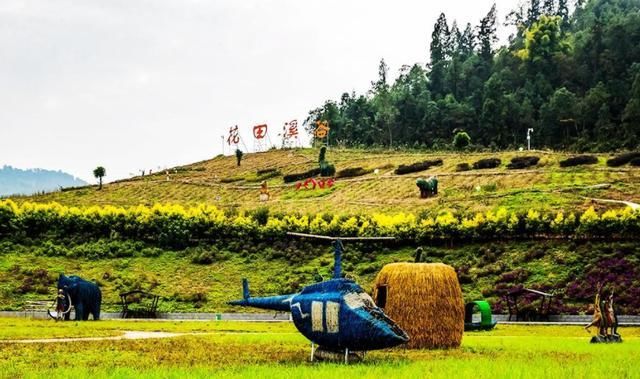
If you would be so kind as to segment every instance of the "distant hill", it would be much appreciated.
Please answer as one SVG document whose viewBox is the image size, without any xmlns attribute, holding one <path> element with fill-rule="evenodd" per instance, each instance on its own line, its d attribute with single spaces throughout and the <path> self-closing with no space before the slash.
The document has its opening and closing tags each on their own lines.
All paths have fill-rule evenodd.
<svg viewBox="0 0 640 379">
<path fill-rule="evenodd" d="M 69 174 L 61 171 L 56 171 L 41 169 L 29 169 L 25 170 L 11 167 L 12 166 L 4 166 L 0 168 L 0 196 L 13 195 L 28 195 L 43 191 L 50 191 L 58 189 L 62 187 L 83 186 L 89 184 L 84 181 Z"/>
</svg>

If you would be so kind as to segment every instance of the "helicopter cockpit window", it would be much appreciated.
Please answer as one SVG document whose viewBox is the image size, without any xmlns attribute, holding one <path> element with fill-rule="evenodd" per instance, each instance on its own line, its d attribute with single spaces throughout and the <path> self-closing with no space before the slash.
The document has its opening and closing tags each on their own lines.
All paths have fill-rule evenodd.
<svg viewBox="0 0 640 379">
<path fill-rule="evenodd" d="M 368 294 L 363 292 L 360 293 L 354 292 L 345 295 L 344 298 L 345 302 L 349 308 L 353 309 L 365 307 L 366 308 L 370 308 L 375 307 L 373 300 Z"/>
<path fill-rule="evenodd" d="M 377 289 L 376 303 L 380 308 L 384 308 L 386 306 L 387 294 L 387 289 L 388 289 L 387 285 L 379 285 Z"/>
</svg>

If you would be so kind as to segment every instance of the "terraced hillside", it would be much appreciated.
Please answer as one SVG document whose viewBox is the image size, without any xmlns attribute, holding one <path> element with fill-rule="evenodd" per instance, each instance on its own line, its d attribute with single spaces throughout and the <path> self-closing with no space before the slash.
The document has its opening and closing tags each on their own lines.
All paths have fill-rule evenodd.
<svg viewBox="0 0 640 379">
<path fill-rule="evenodd" d="M 153 204 L 158 202 L 184 204 L 209 203 L 225 209 L 247 210 L 267 205 L 272 211 L 312 213 L 321 212 L 341 213 L 398 212 L 413 212 L 448 210 L 459 211 L 479 211 L 502 207 L 512 210 L 526 210 L 532 207 L 541 211 L 563 209 L 572 210 L 583 209 L 595 204 L 593 198 L 640 202 L 640 169 L 629 166 L 610 168 L 605 163 L 608 156 L 602 154 L 596 164 L 564 168 L 560 168 L 559 161 L 568 158 L 569 154 L 548 152 L 454 153 L 399 152 L 331 149 L 326 157 L 339 170 L 360 167 L 374 171 L 359 177 L 338 179 L 332 189 L 297 190 L 294 183 L 284 184 L 283 175 L 302 172 L 317 167 L 317 149 L 300 149 L 296 150 L 276 150 L 254 154 L 245 154 L 241 166 L 237 166 L 235 157 L 222 157 L 170 169 L 168 175 L 164 172 L 107 184 L 101 192 L 95 186 L 50 193 L 25 199 L 46 202 L 54 201 L 72 206 Z M 415 182 L 417 178 L 437 175 L 440 183 L 439 196 L 421 200 Z M 422 172 L 398 176 L 393 172 L 398 165 L 442 158 L 443 164 Z M 501 158 L 502 164 L 494 169 L 457 171 L 457 164 L 470 163 L 493 157 Z M 507 165 L 512 157 L 534 155 L 540 157 L 538 165 L 525 169 L 507 169 Z M 265 177 L 272 197 L 267 204 L 258 202 L 260 183 Z M 278 171 L 262 176 L 256 172 L 270 169 Z M 613 207 L 616 203 L 596 202 L 601 207 Z"/>
</svg>

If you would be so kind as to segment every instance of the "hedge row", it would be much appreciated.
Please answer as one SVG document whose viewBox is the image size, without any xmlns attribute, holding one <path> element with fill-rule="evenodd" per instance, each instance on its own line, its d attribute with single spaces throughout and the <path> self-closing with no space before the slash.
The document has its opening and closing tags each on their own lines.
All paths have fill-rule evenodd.
<svg viewBox="0 0 640 379">
<path fill-rule="evenodd" d="M 464 162 L 456 165 L 456 172 L 462 172 L 471 170 L 471 165 L 470 167 L 469 163 Z"/>
<path fill-rule="evenodd" d="M 607 165 L 611 167 L 618 167 L 626 164 L 636 159 L 640 159 L 640 152 L 630 152 L 628 153 L 624 153 L 607 160 Z"/>
<path fill-rule="evenodd" d="M 536 156 L 524 156 L 522 157 L 516 157 L 512 158 L 510 164 L 506 165 L 508 169 L 522 169 L 534 166 L 538 164 L 540 158 Z"/>
<path fill-rule="evenodd" d="M 284 182 L 286 183 L 290 183 L 306 179 L 313 177 L 318 176 L 322 173 L 320 168 L 315 168 L 306 172 L 286 175 L 283 178 Z"/>
<path fill-rule="evenodd" d="M 442 166 L 444 160 L 440 159 L 434 160 L 429 160 L 421 162 L 417 162 L 410 165 L 401 165 L 395 170 L 395 174 L 402 175 L 417 172 L 424 171 L 434 166 Z"/>
<path fill-rule="evenodd" d="M 264 239 L 283 237 L 288 231 L 339 236 L 394 236 L 403 241 L 467 240 L 472 239 L 487 240 L 526 237 L 543 237 L 626 238 L 637 239 L 640 235 L 640 212 L 628 208 L 621 210 L 610 210 L 598 215 L 591 207 L 582 214 L 568 213 L 544 214 L 531 210 L 526 214 L 510 213 L 505 209 L 472 215 L 454 214 L 448 212 L 430 217 L 418 218 L 414 215 L 401 213 L 393 215 L 382 214 L 343 216 L 322 214 L 314 215 L 265 215 L 259 220 L 252 214 L 228 215 L 214 206 L 204 205 L 188 208 L 177 205 L 161 205 L 124 208 L 109 206 L 84 208 L 66 207 L 56 203 L 45 204 L 29 203 L 16 204 L 10 200 L 0 201 L 0 239 L 43 238 L 117 238 L 150 241 L 162 246 L 177 248 L 188 246 L 193 240 L 245 239 L 249 238 Z"/>
<path fill-rule="evenodd" d="M 589 165 L 598 163 L 598 157 L 591 155 L 579 155 L 577 156 L 573 156 L 559 162 L 561 167 L 571 167 L 581 165 Z"/>
<path fill-rule="evenodd" d="M 360 167 L 357 167 L 353 168 L 349 168 L 338 171 L 336 175 L 337 178 L 346 178 L 363 176 L 373 172 L 375 170 L 371 169 L 367 169 Z"/>
<path fill-rule="evenodd" d="M 498 158 L 486 158 L 488 159 L 483 159 L 479 160 L 473 164 L 473 168 L 476 169 L 490 169 L 498 167 L 501 165 L 501 160 Z"/>
</svg>

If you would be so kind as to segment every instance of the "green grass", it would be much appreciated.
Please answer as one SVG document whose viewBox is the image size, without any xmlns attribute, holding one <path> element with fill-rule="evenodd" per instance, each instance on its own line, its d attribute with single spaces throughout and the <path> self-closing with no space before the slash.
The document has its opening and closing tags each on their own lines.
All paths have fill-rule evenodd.
<svg viewBox="0 0 640 379">
<path fill-rule="evenodd" d="M 206 378 L 319 378 L 352 377 L 375 378 L 383 377 L 400 378 L 434 377 L 441 378 L 633 378 L 640 376 L 640 366 L 636 365 L 637 352 L 640 347 L 640 328 L 621 328 L 625 343 L 612 345 L 592 345 L 588 343 L 590 336 L 579 327 L 565 326 L 523 326 L 499 325 L 494 331 L 466 333 L 460 349 L 444 350 L 410 350 L 398 349 L 370 352 L 362 364 L 308 363 L 309 343 L 288 323 L 244 323 L 222 322 L 192 323 L 114 321 L 110 322 L 90 322 L 86 328 L 101 330 L 103 324 L 115 329 L 131 330 L 188 331 L 194 328 L 205 333 L 166 339 L 106 341 L 91 341 L 49 344 L 0 344 L 0 376 L 10 378 L 72 377 L 119 378 L 139 377 L 152 378 L 181 378 L 185 377 Z M 38 323 L 50 326 L 53 334 L 59 329 L 68 330 L 76 328 L 51 321 L 7 320 L 0 319 L 0 337 L 7 326 L 29 328 Z"/>
<path fill-rule="evenodd" d="M 317 149 L 299 149 L 288 151 L 279 150 L 255 154 L 246 154 L 240 167 L 235 164 L 235 157 L 224 157 L 180 167 L 177 173 L 171 173 L 169 182 L 164 174 L 155 174 L 106 185 L 102 191 L 87 188 L 20 198 L 44 202 L 55 201 L 71 206 L 153 204 L 158 202 L 190 205 L 208 203 L 224 208 L 247 210 L 266 205 L 274 212 L 328 212 L 337 214 L 383 212 L 388 213 L 450 210 L 483 211 L 503 206 L 511 210 L 526 211 L 530 208 L 547 211 L 568 210 L 577 211 L 593 205 L 586 197 L 607 198 L 640 202 L 640 169 L 631 167 L 611 168 L 606 166 L 604 157 L 595 165 L 568 168 L 560 168 L 558 162 L 569 155 L 564 153 L 542 152 L 459 153 L 443 152 L 390 152 L 382 150 L 329 150 L 327 157 L 339 170 L 360 167 L 384 167 L 378 175 L 371 173 L 355 178 L 337 180 L 337 186 L 328 191 L 295 191 L 295 183 L 284 185 L 282 175 L 305 171 L 317 166 Z M 419 199 L 419 193 L 415 183 L 417 177 L 439 175 L 441 196 L 430 199 Z M 399 176 L 393 174 L 393 169 L 401 165 L 441 157 L 445 164 L 420 173 Z M 502 165 L 496 169 L 455 172 L 456 165 L 463 162 L 472 163 L 480 158 L 500 157 Z M 523 154 L 534 154 L 542 157 L 538 166 L 525 170 L 509 170 L 505 167 L 511 158 Z M 266 178 L 272 195 L 268 204 L 258 202 L 259 182 Z M 611 188 L 590 190 L 583 188 L 602 183 L 612 184 Z M 255 173 L 262 169 L 278 169 L 279 173 L 260 176 Z M 235 182 L 223 183 L 232 177 Z M 616 206 L 603 203 L 602 207 Z"/>
<path fill-rule="evenodd" d="M 260 322 L 253 323 L 229 321 L 157 321 L 135 320 L 101 320 L 97 322 L 79 322 L 73 321 L 63 322 L 26 318 L 0 318 L 0 340 L 16 340 L 54 338 L 75 338 L 121 336 L 126 331 L 164 332 L 179 333 L 223 333 L 227 332 L 240 333 L 272 333 L 279 334 L 284 333 L 289 334 L 293 333 L 290 324 L 283 322 Z"/>
<path fill-rule="evenodd" d="M 330 245 L 317 244 L 312 245 L 293 240 L 284 250 L 273 249 L 268 242 L 258 246 L 238 244 L 235 250 L 225 245 L 220 259 L 209 265 L 193 264 L 188 251 L 165 251 L 156 257 L 135 256 L 126 258 L 90 259 L 62 256 L 51 257 L 38 254 L 39 245 L 5 245 L 5 254 L 0 253 L 0 310 L 21 310 L 27 300 L 53 299 L 56 279 L 60 273 L 73 274 L 99 283 L 103 294 L 103 311 L 120 312 L 119 293 L 135 289 L 140 289 L 161 295 L 160 312 L 242 312 L 254 310 L 228 306 L 226 302 L 241 297 L 241 278 L 249 278 L 252 294 L 262 296 L 296 292 L 313 282 L 317 274 L 329 279 L 333 269 L 333 254 Z M 582 283 L 581 275 L 589 271 L 601 259 L 624 256 L 629 265 L 628 270 L 640 270 L 640 246 L 633 243 L 542 241 L 520 242 L 495 242 L 488 245 L 480 243 L 448 246 L 425 246 L 423 257 L 427 262 L 443 262 L 457 269 L 466 268 L 462 288 L 465 300 L 486 299 L 493 303 L 500 301 L 500 294 L 493 291 L 499 284 L 510 286 L 521 284 L 528 286 L 547 285 L 561 293 L 572 280 Z M 348 243 L 343 261 L 343 271 L 362 285 L 365 290 L 371 291 L 375 276 L 386 263 L 413 261 L 415 247 L 370 246 Z M 501 274 L 519 269 L 527 270 L 529 276 L 522 282 L 500 283 Z M 592 299 L 577 299 L 565 298 L 563 303 L 584 306 Z M 37 282 L 33 282 L 35 272 L 43 273 Z"/>
</svg>

